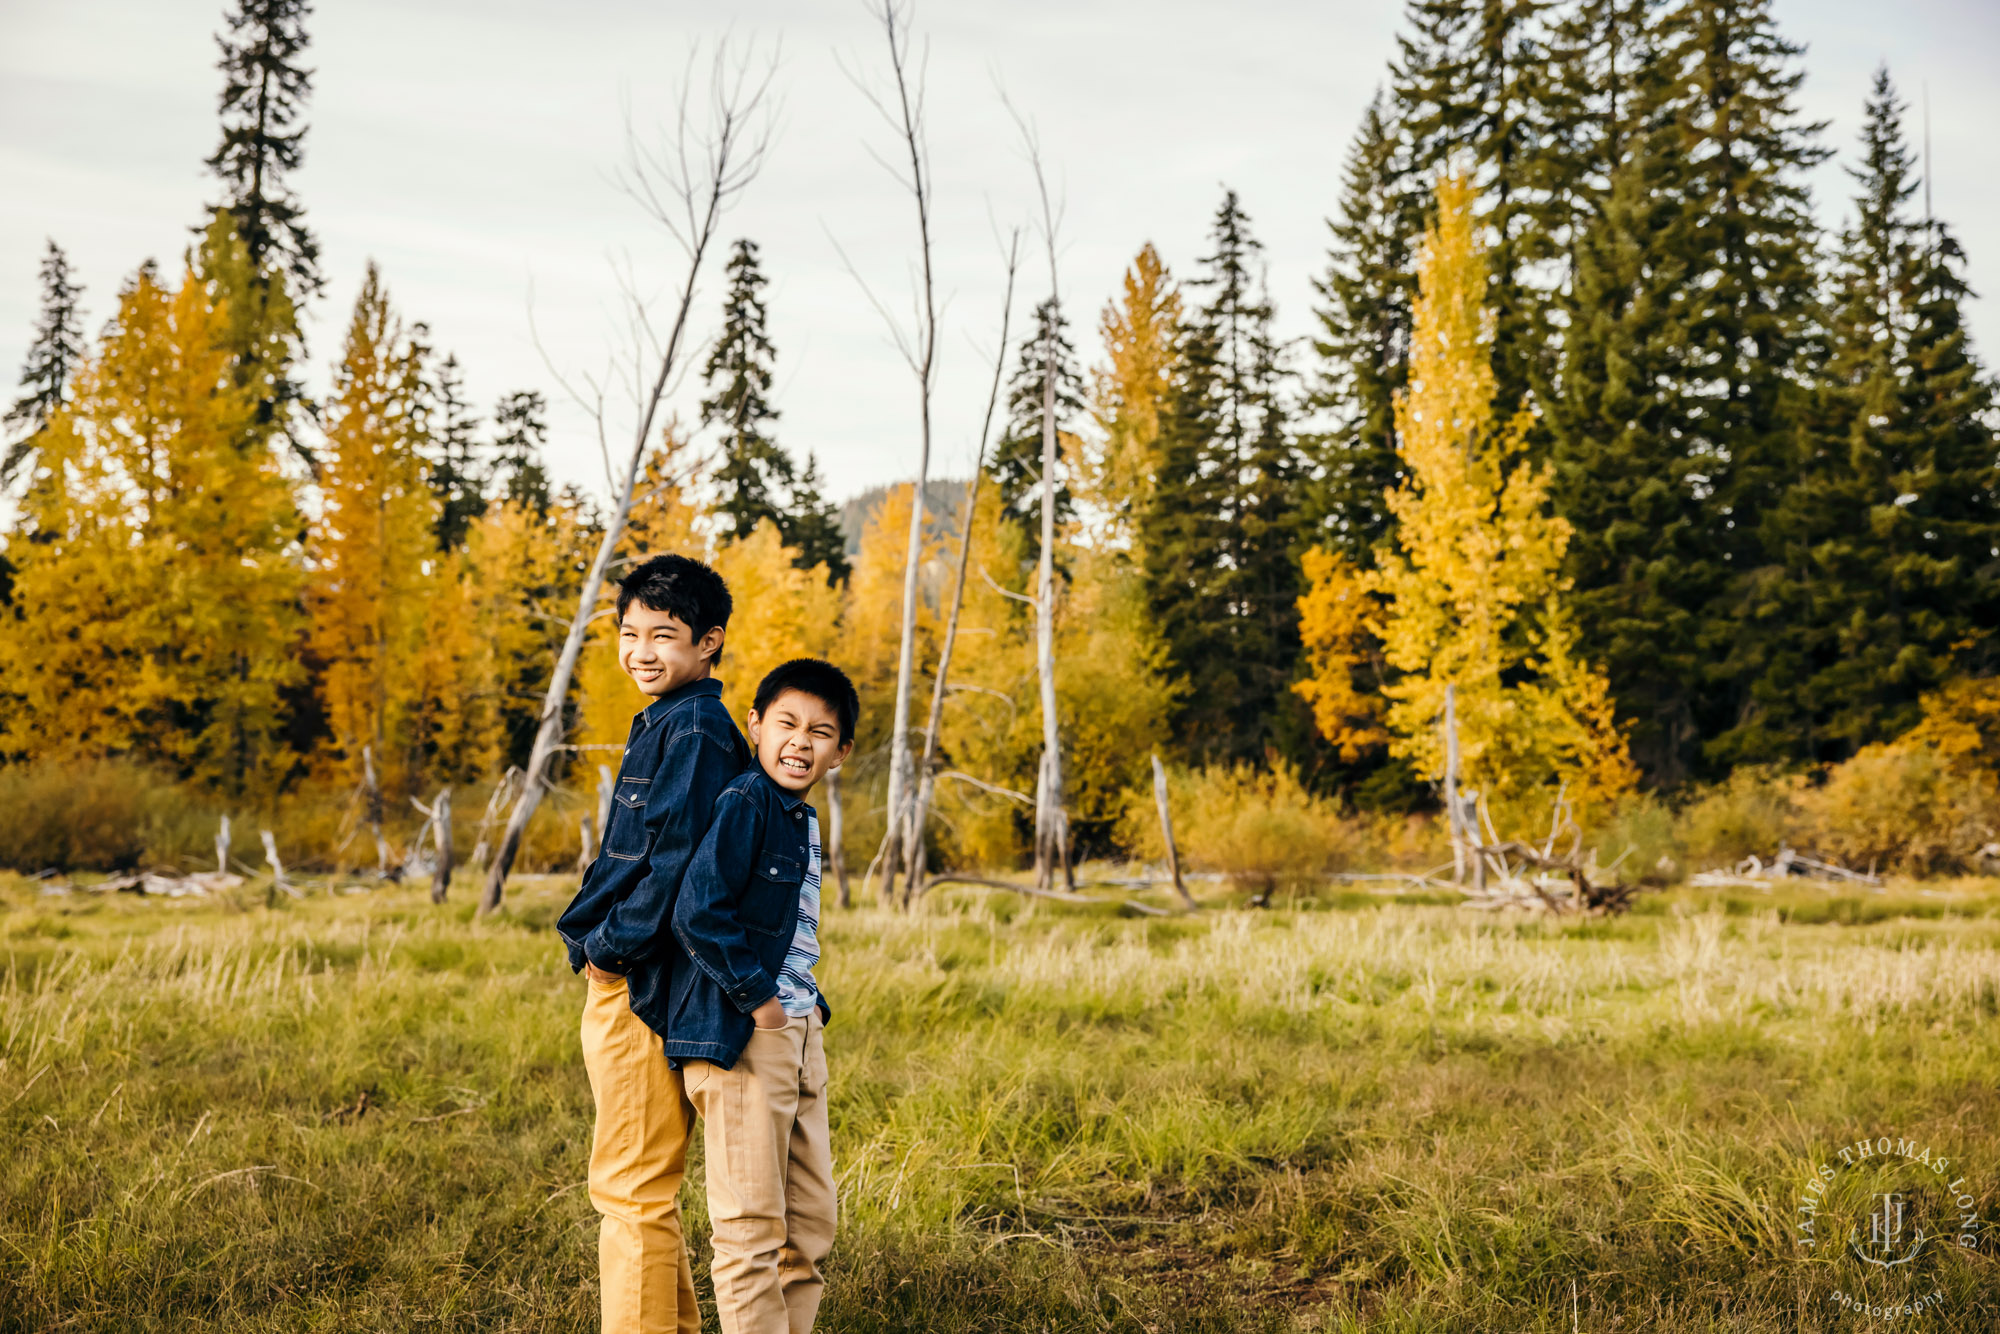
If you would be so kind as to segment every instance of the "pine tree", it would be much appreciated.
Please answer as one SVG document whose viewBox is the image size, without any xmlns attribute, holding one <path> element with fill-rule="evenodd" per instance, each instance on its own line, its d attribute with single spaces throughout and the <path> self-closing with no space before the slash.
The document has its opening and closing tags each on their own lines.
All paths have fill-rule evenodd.
<svg viewBox="0 0 2000 1334">
<path fill-rule="evenodd" d="M 1083 408 L 1082 379 L 1073 347 L 1063 332 L 1068 324 L 1054 298 L 1038 304 L 1032 328 L 1020 340 L 1017 365 L 1008 383 L 1006 427 L 994 448 L 987 469 L 995 482 L 1007 519 L 1023 527 L 1028 539 L 1023 559 L 1032 564 L 1039 559 L 1042 444 L 1042 410 L 1051 339 L 1055 350 L 1055 415 L 1059 440 L 1069 436 L 1068 425 Z M 1066 528 L 1074 518 L 1074 500 L 1067 468 L 1059 463 L 1060 474 L 1055 480 L 1055 509 L 1058 528 Z"/>
<path fill-rule="evenodd" d="M 1138 534 L 1151 603 L 1176 672 L 1188 687 L 1180 727 L 1198 757 L 1257 760 L 1272 746 L 1299 746 L 1307 721 L 1290 688 L 1299 651 L 1297 622 L 1300 461 L 1287 427 L 1279 349 L 1271 333 L 1272 308 L 1253 272 L 1261 249 L 1232 190 L 1217 212 L 1211 234 L 1212 251 L 1192 286 L 1210 294 L 1187 328 L 1167 422 L 1161 429 L 1160 470 Z"/>
<path fill-rule="evenodd" d="M 1495 314 L 1496 404 L 1516 404 L 1533 384 L 1548 349 L 1548 291 L 1534 281 L 1529 268 L 1545 255 L 1549 193 L 1542 179 L 1542 144 L 1549 136 L 1542 117 L 1546 57 L 1542 19 L 1550 0 L 1409 0 L 1394 70 L 1395 119 L 1408 144 L 1410 189 L 1405 192 L 1405 207 L 1427 217 L 1431 183 L 1463 158 L 1474 171 L 1485 223 L 1496 232 L 1489 254 L 1494 280 L 1489 300 Z M 1417 221 L 1405 222 L 1402 236 L 1415 236 Z"/>
<path fill-rule="evenodd" d="M 764 519 L 783 526 L 785 500 L 795 472 L 790 458 L 769 436 L 765 427 L 779 416 L 769 403 L 774 349 L 766 329 L 766 310 L 760 293 L 768 281 L 761 271 L 756 243 L 744 238 L 736 242 L 726 268 L 730 285 L 724 299 L 723 326 L 703 372 L 709 395 L 700 405 L 701 423 L 721 428 L 724 461 L 713 477 L 721 492 L 714 512 L 725 521 L 724 536 L 746 538 Z"/>
<path fill-rule="evenodd" d="M 22 391 L 0 422 L 15 438 L 0 458 L 0 487 L 8 486 L 35 451 L 35 439 L 47 426 L 49 419 L 66 400 L 69 381 L 85 355 L 78 300 L 83 289 L 71 276 L 67 256 L 51 238 L 40 268 L 41 308 L 19 382 Z"/>
<path fill-rule="evenodd" d="M 1605 664 L 1639 764 L 1655 784 L 1670 786 L 1708 766 L 1774 755 L 1775 736 L 1759 732 L 1750 682 L 1762 674 L 1772 641 L 1759 627 L 1760 586 L 1773 584 L 1763 547 L 1765 511 L 1798 470 L 1815 305 L 1811 268 L 1814 241 L 1802 176 L 1823 155 L 1792 111 L 1797 50 L 1773 31 L 1768 4 L 1686 0 L 1657 23 L 1626 149 L 1612 176 L 1603 212 L 1578 243 L 1575 284 L 1565 304 L 1568 327 L 1549 418 L 1558 508 L 1577 530 L 1570 557 L 1585 655 Z"/>
<path fill-rule="evenodd" d="M 427 480 L 438 501 L 437 542 L 440 551 L 453 551 L 462 547 L 469 525 L 487 509 L 486 472 L 477 438 L 478 424 L 464 398 L 462 375 L 454 354 L 448 354 L 426 386 L 425 423 L 428 461 Z"/>
<path fill-rule="evenodd" d="M 1313 346 L 1320 359 L 1319 377 L 1309 405 L 1331 417 L 1330 428 L 1310 443 L 1320 468 L 1310 504 L 1319 542 L 1363 567 L 1372 561 L 1372 549 L 1388 534 L 1392 520 L 1384 499 L 1400 477 L 1394 425 L 1394 399 L 1407 380 L 1410 301 L 1414 287 L 1410 264 L 1416 213 L 1408 207 L 1404 150 L 1378 92 L 1368 108 L 1347 159 L 1338 219 L 1328 221 L 1333 241 L 1326 274 L 1314 283 L 1323 303 L 1315 312 L 1321 331 Z"/>
<path fill-rule="evenodd" d="M 539 515 L 547 515 L 551 499 L 550 480 L 541 456 L 547 440 L 546 401 L 537 391 L 520 391 L 503 397 L 494 409 L 493 472 L 497 495 L 507 501 L 528 506 Z"/>
<path fill-rule="evenodd" d="M 815 455 L 808 453 L 805 465 L 792 483 L 790 501 L 784 520 L 782 535 L 786 545 L 794 551 L 794 563 L 801 569 L 823 567 L 827 581 L 833 584 L 845 583 L 851 569 L 840 519 L 840 507 L 825 497 L 823 481 Z"/>
<path fill-rule="evenodd" d="M 1989 633 L 2000 607 L 2000 483 L 1993 434 L 1985 423 L 1992 392 L 1966 347 L 1959 304 L 1968 293 L 1958 269 L 1963 255 L 1946 229 L 1909 211 L 1920 182 L 1901 130 L 1902 108 L 1886 70 L 1879 69 L 1867 103 L 1860 166 L 1847 169 L 1860 186 L 1853 223 L 1840 238 L 1821 413 L 1802 474 L 1765 521 L 1765 541 L 1785 575 L 1762 586 L 1762 673 L 1749 687 L 1768 746 L 1808 759 L 1838 760 L 1917 723 L 1921 696 L 1963 667 L 1979 672 L 1996 658 Z"/>
<path fill-rule="evenodd" d="M 230 188 L 226 208 L 231 212 L 256 268 L 282 268 L 306 295 L 317 294 L 323 286 L 318 264 L 318 246 L 286 181 L 303 163 L 304 103 L 310 93 L 312 73 L 298 62 L 310 41 L 304 25 L 311 10 L 310 0 L 239 0 L 226 19 L 230 35 L 217 37 L 225 83 L 219 106 L 224 120 L 222 142 L 207 164 Z"/>
</svg>

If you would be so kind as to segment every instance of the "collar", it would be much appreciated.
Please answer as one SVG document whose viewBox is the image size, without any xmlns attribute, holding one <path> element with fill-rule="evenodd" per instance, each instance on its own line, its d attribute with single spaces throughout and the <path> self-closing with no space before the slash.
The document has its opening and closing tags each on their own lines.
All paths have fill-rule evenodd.
<svg viewBox="0 0 2000 1334">
<path fill-rule="evenodd" d="M 805 798 L 773 780 L 753 754 L 750 767 L 756 774 L 759 781 L 777 797 L 783 809 L 788 812 L 796 810 L 805 804 Z"/>
<path fill-rule="evenodd" d="M 662 720 L 672 711 L 683 703 L 704 696 L 720 699 L 723 687 L 719 680 L 711 676 L 690 681 L 659 697 L 640 712 L 639 717 L 649 728 Z"/>
</svg>

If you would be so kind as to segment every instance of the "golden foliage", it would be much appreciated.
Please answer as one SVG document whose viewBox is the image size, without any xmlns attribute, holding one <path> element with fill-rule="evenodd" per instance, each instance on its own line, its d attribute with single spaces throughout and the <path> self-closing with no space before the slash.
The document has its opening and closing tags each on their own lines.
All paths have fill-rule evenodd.
<svg viewBox="0 0 2000 1334">
<path fill-rule="evenodd" d="M 424 651 L 427 635 L 437 629 L 429 605 L 444 580 L 434 535 L 438 504 L 424 480 L 417 413 L 421 357 L 391 309 L 378 272 L 371 264 L 355 309 L 327 415 L 321 514 L 309 541 L 314 567 L 309 599 L 312 647 L 323 668 L 323 698 L 335 749 L 324 760 L 328 773 L 345 784 L 359 781 L 365 747 L 372 747 L 385 790 L 398 795 L 413 791 L 425 740 L 456 728 L 437 715 L 455 705 L 434 692 L 451 689 L 457 672 Z M 456 641 L 440 650 L 445 662 L 455 661 L 463 649 Z"/>
<path fill-rule="evenodd" d="M 795 553 L 784 545 L 775 525 L 765 519 L 745 538 L 722 544 L 712 563 L 730 587 L 734 607 L 726 641 L 723 702 L 741 726 L 747 727 L 747 715 L 762 677 L 781 663 L 802 656 L 827 657 L 837 640 L 840 593 L 828 583 L 824 564 L 802 570 L 793 564 Z"/>
<path fill-rule="evenodd" d="M 1155 248 L 1147 242 L 1124 274 L 1121 299 L 1106 306 L 1099 323 L 1107 361 L 1093 372 L 1092 413 L 1103 437 L 1083 450 L 1075 488 L 1087 511 L 1102 516 L 1102 531 L 1091 534 L 1094 545 L 1129 546 L 1133 537 L 1133 515 L 1145 502 L 1156 474 L 1162 411 L 1171 391 L 1171 376 L 1180 341 L 1181 298 Z"/>
<path fill-rule="evenodd" d="M 1292 688 L 1311 705 L 1316 730 L 1346 763 L 1354 763 L 1364 752 L 1388 744 L 1389 736 L 1381 725 L 1382 701 L 1380 694 L 1363 688 L 1359 675 L 1369 667 L 1379 609 L 1374 602 L 1369 575 L 1338 553 L 1315 547 L 1305 552 L 1302 563 L 1308 590 L 1298 599 L 1301 638 L 1307 675 Z"/>
<path fill-rule="evenodd" d="M 20 518 L 28 540 L 13 542 L 15 623 L 0 640 L 0 690 L 15 699 L 0 730 L 0 750 L 19 756 L 142 752 L 164 759 L 192 778 L 230 790 L 282 777 L 291 763 L 279 738 L 288 713 L 282 692 L 298 681 L 298 514 L 268 427 L 257 422 L 256 404 L 268 389 L 270 369 L 234 356 L 227 280 L 248 265 L 233 231 L 218 221 L 175 289 L 144 268 L 121 295 L 118 312 L 95 355 L 74 378 L 74 401 L 51 419 Z"/>
<path fill-rule="evenodd" d="M 1445 686 L 1455 683 L 1465 783 L 1483 789 L 1509 820 L 1531 822 L 1542 816 L 1530 796 L 1559 776 L 1586 809 L 1632 787 L 1637 776 L 1615 727 L 1607 681 L 1578 657 L 1560 572 L 1571 528 L 1548 510 L 1550 471 L 1524 457 L 1531 414 L 1524 408 L 1503 425 L 1493 422 L 1494 379 L 1490 364 L 1491 320 L 1483 305 L 1489 264 L 1475 231 L 1473 189 L 1462 177 L 1447 175 L 1437 186 L 1437 211 L 1420 263 L 1408 388 L 1396 401 L 1396 420 L 1407 481 L 1387 496 L 1398 523 L 1394 547 L 1384 553 L 1373 586 L 1385 600 L 1381 629 L 1385 660 L 1401 676 L 1385 688 L 1393 752 L 1410 760 L 1428 778 L 1442 776 L 1443 749 L 1439 726 Z"/>
<path fill-rule="evenodd" d="M 1267 769 L 1241 765 L 1169 770 L 1169 795 L 1174 815 L 1176 840 L 1186 868 L 1219 871 L 1239 884 L 1267 893 L 1278 887 L 1302 887 L 1340 868 L 1359 837 L 1333 800 L 1308 792 L 1294 767 L 1278 759 Z M 1150 787 L 1131 791 L 1124 826 L 1127 843 L 1142 856 L 1163 862 L 1165 848 Z"/>
</svg>

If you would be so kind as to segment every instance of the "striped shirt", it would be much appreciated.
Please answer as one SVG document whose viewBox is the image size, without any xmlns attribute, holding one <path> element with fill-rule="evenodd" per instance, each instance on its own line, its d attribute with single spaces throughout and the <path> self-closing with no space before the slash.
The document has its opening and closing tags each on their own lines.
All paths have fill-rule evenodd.
<svg viewBox="0 0 2000 1334">
<path fill-rule="evenodd" d="M 778 998 L 785 1013 L 792 1017 L 805 1017 L 815 1008 L 819 994 L 811 972 L 821 955 L 817 935 L 820 905 L 821 875 L 821 848 L 817 816 L 811 807 L 807 807 L 808 865 L 801 887 L 798 920 L 793 940 L 777 977 Z"/>
</svg>

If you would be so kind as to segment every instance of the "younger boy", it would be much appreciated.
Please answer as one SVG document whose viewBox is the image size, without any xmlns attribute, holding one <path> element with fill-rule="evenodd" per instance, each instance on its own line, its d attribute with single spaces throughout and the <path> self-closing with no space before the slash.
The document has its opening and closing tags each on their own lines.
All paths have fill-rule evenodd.
<svg viewBox="0 0 2000 1334">
<path fill-rule="evenodd" d="M 816 782 L 850 754 L 859 707 L 855 688 L 840 669 L 816 659 L 795 659 L 773 670 L 759 686 L 747 725 L 756 760 L 717 797 L 713 822 L 688 868 L 672 917 L 672 930 L 686 958 L 672 970 L 672 1020 L 665 1051 L 681 1065 L 687 1095 L 702 1117 L 717 1310 L 723 1334 L 809 1334 L 824 1286 L 819 1266 L 832 1246 L 836 1209 L 825 1097 L 827 1078 L 821 1031 L 830 1011 L 815 982 L 821 855 L 817 818 L 805 799 Z"/>
<path fill-rule="evenodd" d="M 725 581 L 702 562 L 669 554 L 645 561 L 621 582 L 618 598 L 619 664 L 651 702 L 632 722 L 601 847 L 575 899 L 557 923 L 573 966 L 589 978 L 581 1037 L 596 1113 L 588 1177 L 591 1201 L 600 1216 L 601 1319 L 605 1334 L 699 1331 L 700 1323 L 677 1203 L 693 1116 L 680 1077 L 664 1053 L 672 943 L 668 925 L 682 876 L 710 824 L 717 797 L 748 763 L 748 749 L 720 701 L 721 685 L 714 677 L 732 607 Z"/>
</svg>

